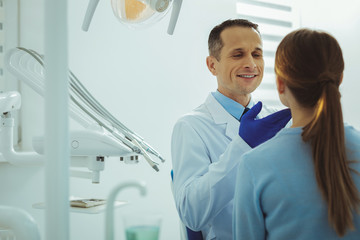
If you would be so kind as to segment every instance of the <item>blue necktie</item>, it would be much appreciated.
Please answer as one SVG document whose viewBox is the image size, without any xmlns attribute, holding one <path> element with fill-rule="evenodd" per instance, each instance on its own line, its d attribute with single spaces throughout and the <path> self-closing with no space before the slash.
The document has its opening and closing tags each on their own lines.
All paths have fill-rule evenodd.
<svg viewBox="0 0 360 240">
<path fill-rule="evenodd" d="M 240 122 L 242 117 L 247 111 L 248 111 L 251 109 L 247 107 L 246 107 L 243 112 L 239 120 Z"/>
</svg>

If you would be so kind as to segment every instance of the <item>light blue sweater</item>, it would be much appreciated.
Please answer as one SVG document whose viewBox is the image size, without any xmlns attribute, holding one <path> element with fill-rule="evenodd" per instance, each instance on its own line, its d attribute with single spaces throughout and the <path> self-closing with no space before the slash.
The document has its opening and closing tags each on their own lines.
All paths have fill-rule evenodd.
<svg viewBox="0 0 360 240">
<path fill-rule="evenodd" d="M 242 240 L 255 240 L 259 239 L 278 240 L 325 240 L 340 239 L 328 222 L 327 206 L 321 195 L 316 182 L 310 145 L 302 141 L 301 134 L 302 128 L 287 128 L 282 130 L 272 139 L 247 153 L 242 156 L 237 176 L 234 203 L 233 226 L 233 239 Z M 345 135 L 348 160 L 360 161 L 360 132 L 349 126 L 345 126 Z M 360 240 L 360 215 L 354 212 L 354 223 L 356 230 L 348 232 L 342 239 Z M 360 175 L 352 174 L 353 180 L 360 191 Z M 360 162 L 349 165 L 360 173 Z"/>
</svg>

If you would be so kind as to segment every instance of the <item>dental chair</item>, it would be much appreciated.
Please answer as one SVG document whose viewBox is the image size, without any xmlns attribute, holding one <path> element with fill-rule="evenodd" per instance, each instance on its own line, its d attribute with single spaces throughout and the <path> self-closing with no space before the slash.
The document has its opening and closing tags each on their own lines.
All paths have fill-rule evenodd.
<svg viewBox="0 0 360 240">
<path fill-rule="evenodd" d="M 180 228 L 181 230 L 181 239 L 184 240 L 204 240 L 203 236 L 202 235 L 201 231 L 199 231 L 197 232 L 192 230 L 187 227 L 182 223 L 181 224 Z M 171 189 L 173 193 L 173 181 L 174 177 L 173 174 L 173 170 L 171 170 Z"/>
</svg>

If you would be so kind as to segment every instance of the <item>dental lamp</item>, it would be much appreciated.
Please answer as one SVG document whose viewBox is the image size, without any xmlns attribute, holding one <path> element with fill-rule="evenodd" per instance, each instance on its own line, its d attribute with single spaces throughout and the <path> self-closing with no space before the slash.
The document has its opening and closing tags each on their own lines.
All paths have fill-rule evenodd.
<svg viewBox="0 0 360 240">
<path fill-rule="evenodd" d="M 76 168 L 83 167 L 87 167 L 91 172 L 78 171 L 73 169 L 70 174 L 75 177 L 90 178 L 94 184 L 99 182 L 100 173 L 104 168 L 105 157 L 120 157 L 120 161 L 127 163 L 137 163 L 142 156 L 154 170 L 159 171 L 158 164 L 152 160 L 150 154 L 158 158 L 162 163 L 166 160 L 140 136 L 128 128 L 118 120 L 99 103 L 81 83 L 73 73 L 69 70 L 69 89 L 70 97 L 69 108 L 70 116 L 85 128 L 82 130 L 70 131 L 71 166 Z M 9 72 L 28 85 L 36 92 L 44 97 L 44 78 L 43 56 L 32 50 L 21 48 L 14 48 L 7 52 L 5 56 L 5 65 Z M 16 153 L 13 149 L 12 143 L 13 119 L 4 116 L 1 120 L 3 124 L 0 127 L 0 152 L 8 162 L 19 165 L 24 164 L 38 163 L 44 153 L 44 137 L 38 137 L 33 138 L 33 146 L 35 153 L 29 153 L 25 156 L 31 155 L 31 162 L 24 159 L 20 153 Z M 0 93 L 0 111 L 6 113 L 20 108 L 21 99 L 19 93 L 14 92 Z"/>
<path fill-rule="evenodd" d="M 169 35 L 173 34 L 179 15 L 182 3 L 182 0 L 111 0 L 111 3 L 114 14 L 120 22 L 125 24 L 130 27 L 136 27 L 148 25 L 153 23 L 159 20 L 164 17 L 172 5 L 172 11 L 167 31 Z M 99 1 L 100 0 L 89 0 L 89 2 L 85 16 L 83 21 L 82 28 L 84 31 L 88 31 L 90 24 Z"/>
</svg>

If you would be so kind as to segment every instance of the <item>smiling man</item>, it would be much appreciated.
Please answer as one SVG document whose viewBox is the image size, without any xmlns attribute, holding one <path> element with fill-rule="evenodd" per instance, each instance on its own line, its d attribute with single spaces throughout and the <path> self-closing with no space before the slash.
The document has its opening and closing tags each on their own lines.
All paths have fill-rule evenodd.
<svg viewBox="0 0 360 240">
<path fill-rule="evenodd" d="M 209 70 L 217 78 L 218 86 L 218 92 L 245 107 L 249 104 L 250 99 L 250 95 L 260 84 L 263 78 L 264 64 L 262 45 L 262 41 L 256 25 L 244 20 L 232 20 L 225 22 L 217 27 L 210 33 L 209 40 L 209 50 L 210 56 L 207 57 L 207 65 Z"/>
<path fill-rule="evenodd" d="M 210 93 L 205 102 L 194 110 L 180 118 L 174 126 L 171 147 L 174 176 L 173 185 L 175 204 L 182 222 L 190 229 L 201 232 L 203 239 L 232 239 L 232 222 L 233 200 L 237 167 L 239 156 L 252 148 L 238 135 L 241 117 L 247 108 L 251 108 L 256 104 L 250 95 L 260 84 L 263 77 L 264 63 L 261 37 L 256 24 L 242 19 L 228 20 L 213 28 L 209 36 L 209 55 L 206 60 L 207 66 L 211 73 L 216 77 L 218 85 L 217 91 Z M 264 106 L 256 118 L 261 118 L 276 111 Z"/>
</svg>

